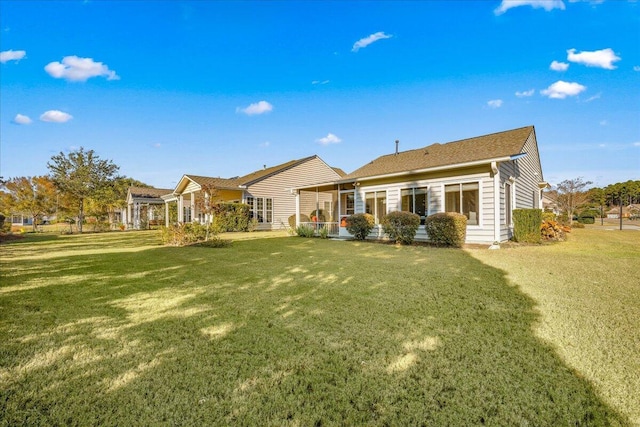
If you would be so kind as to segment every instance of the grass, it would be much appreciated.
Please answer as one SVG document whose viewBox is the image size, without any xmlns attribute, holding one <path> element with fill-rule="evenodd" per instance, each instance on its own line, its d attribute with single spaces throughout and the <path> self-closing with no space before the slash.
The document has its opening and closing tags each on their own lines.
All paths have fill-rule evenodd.
<svg viewBox="0 0 640 427">
<path fill-rule="evenodd" d="M 231 248 L 214 249 L 203 247 L 172 248 L 159 246 L 157 231 L 74 236 L 36 235 L 0 246 L 0 337 L 0 424 L 5 425 L 400 425 L 629 425 L 628 413 L 608 402 L 587 377 L 539 329 L 548 314 L 522 288 L 513 272 L 477 259 L 475 251 L 468 251 L 293 238 L 276 238 L 234 242 Z M 512 249 L 547 254 L 560 245 Z M 510 254 L 509 249 L 485 254 Z"/>
<path fill-rule="evenodd" d="M 611 231 L 597 224 L 584 229 L 574 229 L 566 243 L 541 247 L 522 247 L 497 251 L 472 251 L 473 256 L 490 266 L 504 270 L 509 281 L 535 300 L 541 317 L 535 326 L 536 334 L 553 345 L 564 361 L 587 378 L 606 401 L 628 415 L 634 425 L 640 425 L 640 267 L 640 230 Z"/>
</svg>

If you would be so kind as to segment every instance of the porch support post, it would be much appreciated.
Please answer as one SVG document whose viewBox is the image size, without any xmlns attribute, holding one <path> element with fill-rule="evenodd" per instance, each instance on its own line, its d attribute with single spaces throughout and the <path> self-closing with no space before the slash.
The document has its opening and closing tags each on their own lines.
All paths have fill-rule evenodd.
<svg viewBox="0 0 640 427">
<path fill-rule="evenodd" d="M 192 192 L 191 194 L 190 203 L 190 211 L 191 213 L 190 218 L 190 222 L 194 223 L 194 219 L 196 215 L 195 208 L 195 193 Z"/>
<path fill-rule="evenodd" d="M 165 201 L 165 227 L 168 227 L 169 225 L 169 202 L 167 201 Z"/>
<path fill-rule="evenodd" d="M 300 224 L 300 190 L 296 190 L 295 199 L 295 203 L 296 213 L 295 211 L 296 219 L 296 226 L 297 228 Z"/>
<path fill-rule="evenodd" d="M 184 208 L 183 210 L 184 204 L 184 198 L 182 194 L 180 194 L 178 200 L 178 223 L 182 224 L 184 221 Z"/>
<path fill-rule="evenodd" d="M 125 224 L 128 229 L 130 222 L 132 225 L 132 205 L 133 204 L 129 203 L 127 205 L 126 217 Z"/>
</svg>

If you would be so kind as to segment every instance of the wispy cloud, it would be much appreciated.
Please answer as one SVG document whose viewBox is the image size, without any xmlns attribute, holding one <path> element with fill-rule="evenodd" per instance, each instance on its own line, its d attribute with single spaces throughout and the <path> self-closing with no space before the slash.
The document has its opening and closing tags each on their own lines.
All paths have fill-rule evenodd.
<svg viewBox="0 0 640 427">
<path fill-rule="evenodd" d="M 535 91 L 535 89 L 530 89 L 530 90 L 519 92 L 521 91 L 517 91 L 515 92 L 515 96 L 520 98 L 525 97 L 529 97 L 534 95 Z"/>
<path fill-rule="evenodd" d="M 494 100 L 490 100 L 486 103 L 489 107 L 494 109 L 499 108 L 502 106 L 503 102 L 504 101 L 500 99 L 496 99 Z"/>
<path fill-rule="evenodd" d="M 29 117 L 25 115 L 19 114 L 17 114 L 12 121 L 14 124 L 23 125 L 27 125 L 32 123 L 32 119 Z"/>
<path fill-rule="evenodd" d="M 569 67 L 570 64 L 562 62 L 556 61 L 554 59 L 550 65 L 550 67 L 549 68 L 554 71 L 566 71 Z"/>
<path fill-rule="evenodd" d="M 601 93 L 597 93 L 597 94 L 590 97 L 584 101 L 586 103 L 591 102 L 593 101 L 601 98 Z"/>
<path fill-rule="evenodd" d="M 70 114 L 63 112 L 59 110 L 49 110 L 44 113 L 40 116 L 40 120 L 45 122 L 62 123 L 69 121 L 73 118 Z"/>
<path fill-rule="evenodd" d="M 354 43 L 352 50 L 353 52 L 357 52 L 359 49 L 364 48 L 375 42 L 383 39 L 387 39 L 392 37 L 392 35 L 388 35 L 383 32 L 377 32 L 366 37 L 361 39 Z"/>
<path fill-rule="evenodd" d="M 636 147 L 640 147 L 640 141 L 636 142 L 635 141 L 632 145 Z"/>
<path fill-rule="evenodd" d="M 271 145 L 270 141 L 266 141 L 262 143 L 261 142 L 260 147 L 266 148 L 270 146 Z"/>
<path fill-rule="evenodd" d="M 565 8 L 564 2 L 561 0 L 502 0 L 500 6 L 494 10 L 494 15 L 500 15 L 504 13 L 508 10 L 517 7 L 525 6 L 529 6 L 533 8 L 541 8 L 546 11 L 550 11 L 556 9 L 564 10 Z"/>
<path fill-rule="evenodd" d="M 541 91 L 542 94 L 550 98 L 557 99 L 564 99 L 568 96 L 576 96 L 588 88 L 578 83 L 572 82 L 557 81 L 551 85 L 546 89 Z"/>
<path fill-rule="evenodd" d="M 594 51 L 585 51 L 576 53 L 576 49 L 571 49 L 567 50 L 567 60 L 571 62 L 578 63 L 591 67 L 597 67 L 611 70 L 616 68 L 612 63 L 618 61 L 622 58 L 617 56 L 611 48 Z"/>
<path fill-rule="evenodd" d="M 320 143 L 321 145 L 325 145 L 336 144 L 342 142 L 342 140 L 334 134 L 330 133 L 327 133 L 329 134 L 325 137 L 317 139 L 316 142 Z"/>
<path fill-rule="evenodd" d="M 313 85 L 324 85 L 329 83 L 331 81 L 329 80 L 315 80 L 310 83 Z"/>
<path fill-rule="evenodd" d="M 9 61 L 18 61 L 22 59 L 26 56 L 26 51 L 22 50 L 15 51 L 11 50 L 6 50 L 8 51 L 4 51 L 0 52 L 0 63 L 5 63 Z"/>
<path fill-rule="evenodd" d="M 119 80 L 120 78 L 115 71 L 109 69 L 109 67 L 101 62 L 96 62 L 91 58 L 82 58 L 74 55 L 64 57 L 61 62 L 52 62 L 46 65 L 44 69 L 51 76 L 55 78 L 62 78 L 68 81 L 85 81 L 93 77 L 104 77 L 108 80 Z"/>
<path fill-rule="evenodd" d="M 263 100 L 256 103 L 253 103 L 248 106 L 244 108 L 238 107 L 236 109 L 236 113 L 242 113 L 250 116 L 253 115 L 258 115 L 270 112 L 273 110 L 273 105 L 266 101 Z"/>
</svg>

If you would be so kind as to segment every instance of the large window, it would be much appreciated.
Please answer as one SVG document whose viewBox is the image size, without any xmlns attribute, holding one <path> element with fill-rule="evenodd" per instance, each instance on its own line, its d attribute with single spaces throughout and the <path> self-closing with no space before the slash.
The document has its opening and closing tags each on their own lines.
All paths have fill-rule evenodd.
<svg viewBox="0 0 640 427">
<path fill-rule="evenodd" d="M 424 225 L 426 217 L 428 213 L 427 202 L 427 188 L 412 188 L 408 189 L 401 190 L 401 210 L 414 213 L 420 215 L 420 224 Z"/>
<path fill-rule="evenodd" d="M 382 219 L 386 214 L 386 191 L 378 191 L 376 192 L 369 192 L 365 193 L 365 200 L 366 212 L 374 216 L 376 224 L 379 224 Z"/>
<path fill-rule="evenodd" d="M 249 207 L 250 218 L 256 219 L 258 223 L 273 223 L 273 199 L 269 198 L 255 197 L 247 197 L 246 202 Z"/>
<path fill-rule="evenodd" d="M 467 225 L 479 225 L 479 185 L 476 181 L 472 183 L 464 183 L 448 185 L 445 185 L 445 212 L 455 212 L 464 214 L 467 218 Z"/>
</svg>

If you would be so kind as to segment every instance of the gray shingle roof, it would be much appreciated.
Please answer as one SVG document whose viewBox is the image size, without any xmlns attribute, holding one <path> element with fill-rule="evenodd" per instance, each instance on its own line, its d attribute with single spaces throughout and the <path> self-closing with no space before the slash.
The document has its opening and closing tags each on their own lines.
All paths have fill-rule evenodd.
<svg viewBox="0 0 640 427">
<path fill-rule="evenodd" d="M 443 144 L 436 143 L 422 148 L 381 156 L 344 177 L 344 179 L 354 179 L 392 174 L 396 173 L 462 164 L 505 157 L 520 154 L 527 140 L 534 130 L 533 125 L 520 128 L 456 141 Z"/>
</svg>

